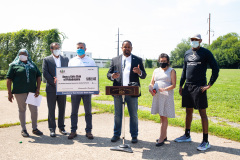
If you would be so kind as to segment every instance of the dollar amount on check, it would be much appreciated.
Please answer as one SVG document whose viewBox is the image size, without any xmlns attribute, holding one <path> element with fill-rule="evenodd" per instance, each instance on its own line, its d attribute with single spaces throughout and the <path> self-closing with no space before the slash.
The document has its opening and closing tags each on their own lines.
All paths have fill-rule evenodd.
<svg viewBox="0 0 240 160">
<path fill-rule="evenodd" d="M 57 79 L 56 90 L 57 95 L 63 95 L 82 94 L 99 94 L 99 71 L 97 66 L 92 66 L 94 67 L 57 67 L 56 70 L 56 75 Z"/>
</svg>

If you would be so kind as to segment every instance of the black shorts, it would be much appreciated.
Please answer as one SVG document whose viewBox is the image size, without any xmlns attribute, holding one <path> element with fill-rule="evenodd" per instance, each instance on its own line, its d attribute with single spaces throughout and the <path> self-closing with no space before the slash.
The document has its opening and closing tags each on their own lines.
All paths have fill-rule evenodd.
<svg viewBox="0 0 240 160">
<path fill-rule="evenodd" d="M 185 84 L 185 85 L 182 91 L 182 107 L 198 109 L 206 109 L 208 106 L 207 96 L 207 92 L 206 91 L 202 93 L 201 88 L 201 86 L 189 84 Z"/>
</svg>

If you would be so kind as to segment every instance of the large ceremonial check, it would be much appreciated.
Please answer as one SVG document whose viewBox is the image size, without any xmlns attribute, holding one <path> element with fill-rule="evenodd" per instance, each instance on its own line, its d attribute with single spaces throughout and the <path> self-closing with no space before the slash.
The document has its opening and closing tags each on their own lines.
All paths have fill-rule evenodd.
<svg viewBox="0 0 240 160">
<path fill-rule="evenodd" d="M 57 67 L 56 70 L 57 83 L 56 88 L 56 94 L 59 95 L 65 95 L 84 94 L 99 94 L 99 76 L 98 67 L 96 66 L 92 66 L 90 67 Z"/>
</svg>

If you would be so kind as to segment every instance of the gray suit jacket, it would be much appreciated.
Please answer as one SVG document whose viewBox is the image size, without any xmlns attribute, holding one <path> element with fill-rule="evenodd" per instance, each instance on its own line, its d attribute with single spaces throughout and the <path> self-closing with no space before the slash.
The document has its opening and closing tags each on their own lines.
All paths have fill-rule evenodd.
<svg viewBox="0 0 240 160">
<path fill-rule="evenodd" d="M 56 92 L 56 85 L 54 83 L 54 78 L 52 78 L 56 76 L 56 65 L 54 59 L 52 55 L 49 56 L 44 58 L 43 63 L 42 69 L 44 78 L 45 78 L 47 82 L 46 87 L 46 92 Z M 61 67 L 68 67 L 68 65 L 69 59 L 67 57 L 63 56 L 60 55 L 61 63 Z"/>
<path fill-rule="evenodd" d="M 113 86 L 122 86 L 122 55 L 113 58 L 111 62 L 109 70 L 107 74 L 108 79 L 112 81 L 113 81 Z M 132 54 L 132 58 L 131 65 L 130 73 L 129 82 L 137 82 L 140 87 L 140 83 L 139 78 L 144 79 L 145 79 L 147 75 L 144 68 L 141 58 L 136 56 Z M 141 72 L 142 70 L 142 75 L 140 76 L 136 73 L 133 72 L 133 68 L 135 67 L 139 67 L 137 66 L 139 65 Z M 111 77 L 114 72 L 114 71 L 118 71 L 120 73 L 120 77 L 116 79 L 112 80 Z M 141 95 L 140 93 L 139 97 Z"/>
</svg>

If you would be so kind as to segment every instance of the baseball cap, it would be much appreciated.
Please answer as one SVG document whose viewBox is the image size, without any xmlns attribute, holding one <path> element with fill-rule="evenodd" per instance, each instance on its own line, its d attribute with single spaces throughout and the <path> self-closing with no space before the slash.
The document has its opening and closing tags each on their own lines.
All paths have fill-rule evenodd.
<svg viewBox="0 0 240 160">
<path fill-rule="evenodd" d="M 193 39 L 191 38 L 201 39 L 201 35 L 199 34 L 196 34 L 190 38 Z"/>
</svg>

